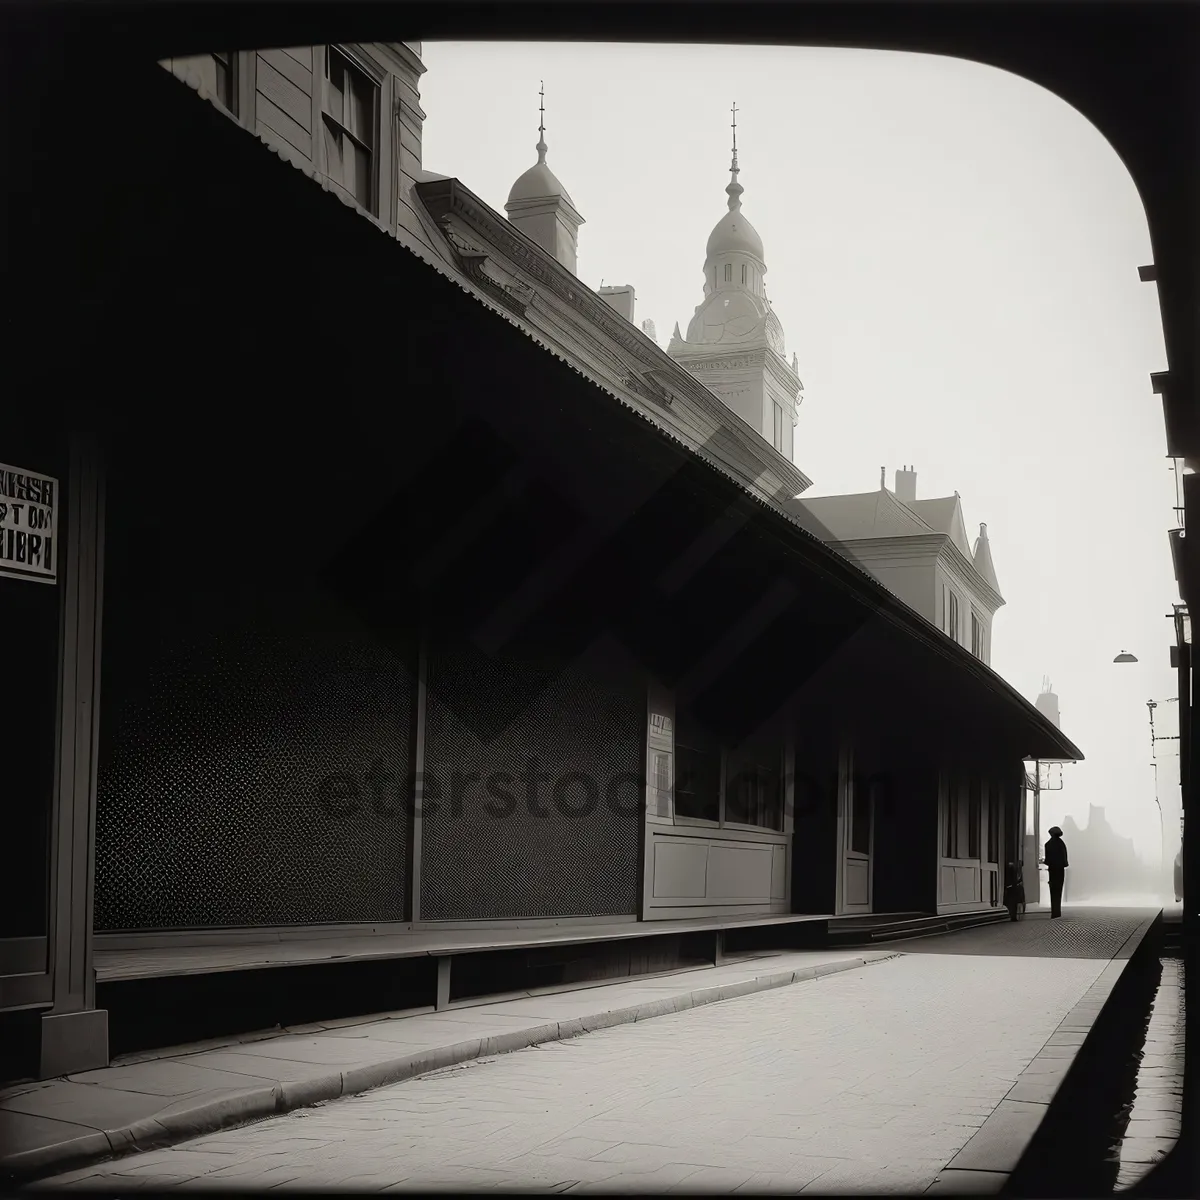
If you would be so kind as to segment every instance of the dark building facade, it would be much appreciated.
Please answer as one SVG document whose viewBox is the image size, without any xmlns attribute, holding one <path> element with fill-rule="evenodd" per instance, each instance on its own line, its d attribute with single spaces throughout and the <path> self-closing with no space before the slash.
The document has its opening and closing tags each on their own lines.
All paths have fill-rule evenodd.
<svg viewBox="0 0 1200 1200">
<path fill-rule="evenodd" d="M 152 115 L 134 137 L 157 170 L 133 184 L 85 140 L 79 164 L 95 182 L 95 209 L 79 231 L 48 230 L 34 207 L 19 212 L 41 261 L 22 264 L 31 278 L 72 281 L 58 297 L 79 337 L 70 355 L 15 371 L 56 397 L 7 429 L 1 458 L 26 479 L 53 480 L 54 580 L 0 577 L 0 604 L 14 637 L 10 776 L 26 797 L 0 873 L 16 897 L 0 945 L 0 1019 L 7 1051 L 34 1053 L 17 1071 L 48 1076 L 108 1061 L 109 1013 L 127 1029 L 134 981 L 199 978 L 239 962 L 238 987 L 256 987 L 252 965 L 347 960 L 436 963 L 436 1003 L 451 999 L 450 957 L 520 952 L 531 971 L 538 948 L 589 942 L 599 960 L 620 942 L 641 947 L 604 972 L 685 960 L 690 938 L 779 923 L 796 927 L 847 914 L 995 907 L 997 868 L 1018 838 L 1023 758 L 1080 756 L 1057 730 L 984 665 L 792 519 L 756 471 L 738 465 L 752 435 L 735 424 L 689 442 L 673 423 L 712 413 L 701 385 L 589 306 L 603 303 L 528 244 L 523 255 L 609 352 L 630 355 L 641 393 L 616 388 L 594 365 L 533 337 L 521 310 L 449 253 L 437 266 L 378 218 L 310 179 L 155 65 L 122 80 L 122 97 Z M 195 264 L 253 262 L 256 299 L 231 302 L 226 279 Z M 439 227 L 438 194 L 413 183 L 432 245 Z M 470 959 L 461 977 L 483 990 L 488 969 Z M 487 268 L 502 276 L 514 263 L 484 246 Z"/>
</svg>

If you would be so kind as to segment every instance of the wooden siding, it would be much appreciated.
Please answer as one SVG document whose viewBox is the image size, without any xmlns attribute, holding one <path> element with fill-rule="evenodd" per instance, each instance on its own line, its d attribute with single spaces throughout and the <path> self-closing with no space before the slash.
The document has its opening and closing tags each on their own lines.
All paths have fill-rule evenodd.
<svg viewBox="0 0 1200 1200">
<path fill-rule="evenodd" d="M 313 97 L 312 48 L 260 51 L 257 56 L 256 75 L 255 118 L 260 130 L 279 139 L 309 160 L 313 159 Z"/>
</svg>

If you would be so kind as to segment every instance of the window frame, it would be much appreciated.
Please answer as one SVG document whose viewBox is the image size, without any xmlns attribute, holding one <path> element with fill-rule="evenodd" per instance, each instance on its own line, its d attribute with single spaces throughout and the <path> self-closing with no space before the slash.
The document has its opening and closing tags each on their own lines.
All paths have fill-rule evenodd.
<svg viewBox="0 0 1200 1200">
<path fill-rule="evenodd" d="M 983 861 L 983 789 L 982 780 L 977 772 L 970 772 L 967 783 L 967 806 L 966 859 Z"/>
<path fill-rule="evenodd" d="M 237 51 L 229 50 L 210 52 L 210 56 L 225 70 L 228 93 L 228 97 L 218 96 L 219 103 L 235 118 L 240 116 L 239 61 L 239 55 Z"/>
<path fill-rule="evenodd" d="M 314 130 L 314 137 L 319 146 L 314 145 L 314 156 L 319 154 L 318 168 L 326 178 L 374 218 L 383 220 L 383 140 L 385 132 L 383 117 L 384 92 L 388 74 L 386 69 L 354 44 L 332 43 L 317 47 L 322 52 L 322 67 L 318 82 L 314 78 L 314 91 L 319 91 L 319 127 Z M 332 55 L 340 55 L 350 71 L 358 71 L 372 87 L 374 99 L 371 117 L 373 146 L 365 146 L 361 138 L 350 131 L 344 122 L 346 117 L 344 95 L 342 117 L 337 117 L 331 112 L 330 95 L 330 63 Z M 325 138 L 325 122 L 335 127 L 342 137 L 349 137 L 356 145 L 369 153 L 371 161 L 370 184 L 371 202 L 368 206 L 339 178 L 332 177 Z"/>
<path fill-rule="evenodd" d="M 784 836 L 787 832 L 787 745 L 781 735 L 778 746 L 777 787 L 778 827 L 729 820 L 727 806 L 730 776 L 730 763 L 737 757 L 723 741 L 719 741 L 717 819 L 692 816 L 680 813 L 678 803 L 679 758 L 678 723 L 675 727 L 671 814 L 672 823 L 676 825 L 711 830 L 729 830 L 767 835 Z"/>
<path fill-rule="evenodd" d="M 1001 799 L 1000 789 L 993 785 L 987 789 L 987 806 L 988 804 L 986 859 L 988 863 L 1000 865 L 1000 848 L 1002 824 Z"/>
<path fill-rule="evenodd" d="M 948 588 L 947 632 L 955 642 L 959 643 L 960 608 L 958 595 L 953 588 Z"/>
<path fill-rule="evenodd" d="M 982 661 L 985 657 L 985 631 L 984 622 L 972 607 L 971 615 L 971 652 Z"/>
<path fill-rule="evenodd" d="M 774 447 L 780 454 L 784 453 L 785 433 L 785 415 L 783 406 L 777 400 L 772 400 L 773 412 L 773 425 L 772 430 Z"/>
<path fill-rule="evenodd" d="M 947 768 L 944 772 L 944 780 L 945 802 L 944 806 L 945 826 L 942 832 L 941 858 L 949 860 L 957 859 L 958 833 L 958 799 L 957 795 L 958 773 L 954 768 Z"/>
</svg>

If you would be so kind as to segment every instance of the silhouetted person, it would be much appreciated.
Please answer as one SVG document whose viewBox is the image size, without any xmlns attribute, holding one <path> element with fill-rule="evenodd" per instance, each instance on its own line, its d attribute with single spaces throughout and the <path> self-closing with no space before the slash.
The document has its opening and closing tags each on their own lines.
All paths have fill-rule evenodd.
<svg viewBox="0 0 1200 1200">
<path fill-rule="evenodd" d="M 1043 860 L 1048 868 L 1052 918 L 1061 917 L 1061 903 L 1065 877 L 1065 869 L 1069 866 L 1066 846 L 1062 839 L 1062 829 L 1054 825 L 1049 831 L 1050 839 L 1045 843 Z"/>
</svg>

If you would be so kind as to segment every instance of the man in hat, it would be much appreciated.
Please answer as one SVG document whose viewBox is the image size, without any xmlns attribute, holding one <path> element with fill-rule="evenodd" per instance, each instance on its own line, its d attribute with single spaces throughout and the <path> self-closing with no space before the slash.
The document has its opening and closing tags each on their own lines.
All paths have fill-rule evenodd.
<svg viewBox="0 0 1200 1200">
<path fill-rule="evenodd" d="M 1065 869 L 1069 866 L 1066 846 L 1062 839 L 1063 833 L 1061 827 L 1055 826 L 1049 829 L 1049 839 L 1045 844 L 1043 862 L 1047 865 L 1049 874 L 1049 888 L 1051 903 L 1051 918 L 1061 917 L 1061 903 L 1065 877 Z"/>
</svg>

